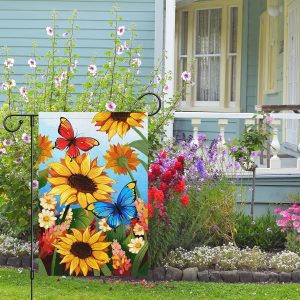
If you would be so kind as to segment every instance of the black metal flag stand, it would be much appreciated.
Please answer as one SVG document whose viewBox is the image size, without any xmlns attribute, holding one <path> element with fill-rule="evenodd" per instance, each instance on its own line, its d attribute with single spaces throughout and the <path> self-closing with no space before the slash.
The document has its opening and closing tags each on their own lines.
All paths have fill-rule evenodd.
<svg viewBox="0 0 300 300">
<path fill-rule="evenodd" d="M 33 245 L 34 239 L 33 216 L 33 203 L 34 199 L 33 195 L 34 161 L 34 135 L 35 117 L 39 116 L 36 114 L 11 114 L 6 116 L 3 121 L 3 125 L 5 130 L 11 133 L 17 132 L 21 127 L 24 122 L 23 120 L 20 120 L 20 118 L 29 118 L 30 122 L 30 135 L 31 139 L 30 144 L 31 148 L 30 159 L 31 172 L 30 197 L 31 202 L 30 207 L 30 219 L 31 253 L 30 276 L 30 299 L 33 300 L 33 293 L 34 289 L 33 285 L 34 277 L 34 260 Z M 153 116 L 157 114 L 160 110 L 162 105 L 161 98 L 157 94 L 150 92 L 146 92 L 136 99 L 140 100 L 146 96 L 154 96 L 157 100 L 158 103 L 157 108 L 154 112 L 148 113 L 148 116 Z M 17 127 L 13 128 L 9 128 L 9 126 L 7 123 L 8 120 L 15 117 L 19 117 L 19 121 Z"/>
</svg>

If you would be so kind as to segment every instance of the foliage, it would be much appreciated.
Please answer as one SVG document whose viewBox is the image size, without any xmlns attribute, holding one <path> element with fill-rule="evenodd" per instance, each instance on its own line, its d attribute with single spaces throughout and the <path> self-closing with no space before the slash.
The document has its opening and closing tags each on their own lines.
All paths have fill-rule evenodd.
<svg viewBox="0 0 300 300">
<path fill-rule="evenodd" d="M 77 68 L 80 64 L 80 59 L 76 51 L 76 32 L 81 29 L 76 24 L 77 14 L 75 10 L 69 20 L 69 28 L 65 31 L 59 28 L 57 12 L 52 12 L 52 23 L 46 29 L 49 42 L 49 51 L 42 55 L 38 55 L 38 45 L 33 42 L 31 57 L 28 61 L 28 73 L 24 75 L 22 82 L 16 82 L 14 78 L 14 70 L 15 60 L 10 56 L 8 47 L 3 49 L 4 63 L 2 88 L 0 92 L 5 99 L 5 104 L 0 110 L 0 122 L 10 113 L 37 113 L 41 111 L 137 111 L 154 111 L 157 107 L 157 102 L 151 99 L 136 100 L 142 93 L 155 91 L 162 98 L 166 98 L 172 75 L 167 72 L 163 73 L 162 60 L 148 76 L 146 82 L 140 74 L 143 63 L 143 50 L 135 41 L 137 34 L 134 24 L 129 29 L 122 25 L 122 18 L 118 12 L 118 7 L 113 8 L 114 21 L 108 22 L 111 28 L 109 37 L 112 42 L 112 48 L 104 52 L 105 62 L 101 67 L 97 66 L 98 60 L 97 56 L 92 57 L 91 64 L 86 66 L 86 75 L 81 86 L 75 83 Z M 0 127 L 1 144 L 5 140 L 12 140 L 14 145 L 7 147 L 0 147 L 0 186 L 5 192 L 7 201 L 3 202 L 0 209 L 0 215 L 7 215 L 10 221 L 12 217 L 16 221 L 15 234 L 17 236 L 25 232 L 29 226 L 29 216 L 27 211 L 29 206 L 29 155 L 30 147 L 25 147 L 20 136 L 24 133 L 29 134 L 29 126 L 25 121 L 20 132 L 15 134 L 10 134 Z M 180 92 L 169 99 L 164 99 L 165 107 L 154 117 L 149 119 L 149 149 L 151 158 L 154 151 L 161 147 L 162 139 L 165 135 L 165 127 L 173 117 L 173 112 L 180 100 Z M 190 79 L 183 79 L 183 87 L 190 83 Z M 36 125 L 34 136 L 35 142 L 37 139 L 37 132 Z M 16 164 L 22 158 L 22 162 Z"/>
<path fill-rule="evenodd" d="M 285 234 L 281 232 L 280 228 L 276 225 L 276 217 L 269 212 L 267 214 L 257 217 L 253 222 L 251 216 L 241 213 L 237 216 L 236 221 L 236 228 L 235 241 L 236 245 L 242 248 L 258 246 L 263 250 L 268 251 L 276 251 L 284 249 L 285 239 Z"/>
</svg>

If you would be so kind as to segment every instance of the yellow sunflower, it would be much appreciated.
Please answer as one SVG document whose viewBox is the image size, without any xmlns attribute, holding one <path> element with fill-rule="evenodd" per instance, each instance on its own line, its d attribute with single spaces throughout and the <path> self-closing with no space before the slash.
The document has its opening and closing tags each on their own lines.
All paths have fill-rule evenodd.
<svg viewBox="0 0 300 300">
<path fill-rule="evenodd" d="M 95 115 L 92 121 L 93 123 L 96 122 L 95 126 L 100 126 L 99 131 L 108 133 L 109 142 L 116 133 L 122 138 L 123 138 L 125 134 L 129 131 L 131 127 L 139 127 L 143 128 L 143 125 L 141 124 L 146 116 L 145 113 L 133 113 L 127 112 L 129 113 L 119 112 L 100 112 Z"/>
<path fill-rule="evenodd" d="M 52 188 L 49 194 L 60 196 L 60 206 L 64 203 L 69 204 L 74 204 L 79 203 L 82 208 L 94 209 L 93 203 L 99 201 L 109 201 L 112 192 L 115 192 L 110 185 L 116 182 L 108 176 L 104 171 L 105 166 L 101 167 L 97 166 L 97 158 L 92 161 L 91 162 L 89 154 L 82 154 L 72 160 L 67 154 L 65 159 L 61 159 L 61 163 L 55 162 L 48 164 L 50 177 L 47 179 L 52 186 Z"/>
<path fill-rule="evenodd" d="M 132 148 L 127 145 L 122 145 L 118 144 L 116 145 L 111 145 L 109 150 L 107 150 L 107 152 L 103 157 L 107 160 L 107 164 L 106 167 L 112 169 L 114 173 L 119 174 L 127 174 L 127 172 L 129 172 L 133 170 L 137 170 L 136 168 L 139 164 L 138 155 Z"/>
<path fill-rule="evenodd" d="M 38 137 L 38 145 L 40 149 L 41 150 L 40 155 L 38 159 L 38 162 L 43 163 L 49 158 L 50 158 L 54 157 L 52 155 L 53 146 L 52 143 L 49 139 L 48 136 L 44 136 L 40 135 Z"/>
<path fill-rule="evenodd" d="M 89 271 L 94 270 L 100 271 L 104 264 L 108 263 L 110 259 L 107 253 L 108 249 L 107 248 L 112 242 L 105 242 L 105 236 L 100 232 L 96 232 L 88 227 L 84 232 L 82 232 L 73 228 L 71 234 L 66 234 L 66 237 L 59 237 L 54 245 L 57 249 L 57 253 L 61 254 L 62 257 L 61 264 L 65 263 L 66 265 L 65 270 L 70 269 L 70 275 L 74 273 L 78 276 L 81 272 L 85 277 Z"/>
</svg>

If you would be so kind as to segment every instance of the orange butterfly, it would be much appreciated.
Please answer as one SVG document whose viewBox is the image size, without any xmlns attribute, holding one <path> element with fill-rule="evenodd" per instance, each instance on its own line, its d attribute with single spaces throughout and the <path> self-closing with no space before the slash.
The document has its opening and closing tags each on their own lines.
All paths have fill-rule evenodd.
<svg viewBox="0 0 300 300">
<path fill-rule="evenodd" d="M 88 151 L 94 147 L 99 145 L 99 143 L 96 139 L 88 137 L 82 137 L 76 138 L 74 132 L 73 128 L 71 124 L 66 118 L 62 117 L 60 119 L 60 124 L 58 129 L 58 133 L 63 137 L 61 138 L 57 138 L 55 142 L 55 147 L 53 148 L 56 148 L 60 150 L 67 150 L 67 155 L 71 158 L 76 158 L 79 154 L 80 156 L 80 150 L 84 151 Z"/>
</svg>

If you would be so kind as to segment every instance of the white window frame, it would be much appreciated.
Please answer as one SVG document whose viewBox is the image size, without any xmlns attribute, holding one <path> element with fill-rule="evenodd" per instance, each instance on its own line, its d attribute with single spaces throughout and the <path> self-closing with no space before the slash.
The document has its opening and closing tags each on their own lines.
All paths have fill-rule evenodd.
<svg viewBox="0 0 300 300">
<path fill-rule="evenodd" d="M 176 85 L 180 90 L 181 82 L 180 74 L 181 75 L 179 52 L 181 48 L 181 27 L 181 18 L 182 12 L 187 11 L 188 13 L 188 29 L 187 62 L 188 70 L 192 70 L 192 78 L 195 80 L 197 72 L 197 64 L 195 63 L 196 55 L 196 15 L 198 10 L 218 9 L 222 9 L 221 38 L 220 81 L 220 101 L 197 101 L 197 84 L 187 87 L 185 101 L 181 101 L 181 110 L 188 111 L 215 111 L 240 112 L 240 103 L 241 69 L 241 55 L 243 16 L 243 0 L 211 0 L 209 1 L 202 1 L 178 8 L 176 16 L 178 22 L 176 22 L 176 61 L 175 65 L 176 71 Z M 230 101 L 230 79 L 227 78 L 231 53 L 229 52 L 230 26 L 230 7 L 238 7 L 238 13 L 237 39 L 236 68 L 236 101 L 234 102 Z"/>
</svg>

